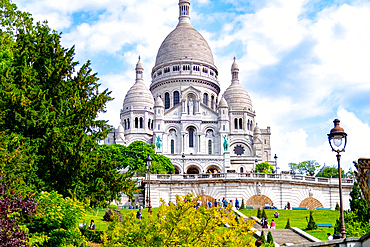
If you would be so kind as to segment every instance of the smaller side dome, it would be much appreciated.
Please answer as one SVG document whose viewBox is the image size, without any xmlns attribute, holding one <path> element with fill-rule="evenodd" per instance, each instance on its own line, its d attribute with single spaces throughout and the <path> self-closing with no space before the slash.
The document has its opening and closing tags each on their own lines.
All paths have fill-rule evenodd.
<svg viewBox="0 0 370 247">
<path fill-rule="evenodd" d="M 225 97 L 222 97 L 219 104 L 219 108 L 227 108 L 228 106 L 228 105 L 225 99 L 223 98 Z"/>
<path fill-rule="evenodd" d="M 254 134 L 261 134 L 261 131 L 256 122 L 256 125 L 254 129 Z"/>
<path fill-rule="evenodd" d="M 139 59 L 136 65 L 136 70 L 144 70 L 143 65 L 142 65 L 140 56 L 139 55 Z"/>
<path fill-rule="evenodd" d="M 234 61 L 231 68 L 232 71 L 237 70 L 239 71 L 239 68 L 237 62 L 236 64 L 236 59 L 234 56 Z"/>
<path fill-rule="evenodd" d="M 160 107 L 164 108 L 164 105 L 162 100 L 161 97 L 158 96 L 156 100 L 155 101 L 155 107 Z"/>
</svg>

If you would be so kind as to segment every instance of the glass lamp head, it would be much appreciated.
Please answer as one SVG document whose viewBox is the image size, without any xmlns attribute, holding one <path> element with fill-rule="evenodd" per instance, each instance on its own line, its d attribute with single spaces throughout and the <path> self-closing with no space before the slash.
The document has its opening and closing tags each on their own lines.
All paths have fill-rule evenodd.
<svg viewBox="0 0 370 247">
<path fill-rule="evenodd" d="M 152 158 L 151 158 L 149 153 L 146 160 L 147 164 L 147 169 L 150 170 L 151 162 L 152 162 Z"/>
<path fill-rule="evenodd" d="M 339 126 L 340 120 L 336 119 L 332 122 L 334 122 L 334 128 L 331 129 L 330 134 L 328 134 L 328 137 L 329 143 L 333 151 L 337 152 L 341 152 L 345 150 L 347 139 L 347 135 L 341 127 Z"/>
</svg>

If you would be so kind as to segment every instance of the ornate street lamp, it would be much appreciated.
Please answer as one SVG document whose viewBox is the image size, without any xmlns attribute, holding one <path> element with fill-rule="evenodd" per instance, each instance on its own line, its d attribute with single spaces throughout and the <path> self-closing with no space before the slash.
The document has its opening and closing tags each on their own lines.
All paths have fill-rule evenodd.
<svg viewBox="0 0 370 247">
<path fill-rule="evenodd" d="M 278 158 L 276 154 L 275 155 L 274 157 L 275 161 L 275 172 L 277 175 L 277 168 L 278 170 L 277 164 L 277 160 Z"/>
<path fill-rule="evenodd" d="M 152 159 L 148 153 L 148 155 L 146 160 L 147 164 L 147 168 L 148 184 L 147 195 L 146 200 L 148 207 L 148 211 L 151 215 L 152 214 L 150 192 L 150 170 Z"/>
<path fill-rule="evenodd" d="M 330 134 L 328 134 L 328 137 L 329 143 L 332 149 L 332 151 L 337 153 L 336 158 L 337 156 L 338 167 L 339 179 L 339 183 L 340 205 L 340 212 L 341 224 L 340 226 L 341 230 L 342 238 L 346 238 L 345 226 L 344 217 L 343 205 L 342 190 L 342 180 L 340 163 L 340 159 L 341 157 L 340 152 L 344 152 L 347 142 L 347 135 L 341 127 L 339 126 L 340 120 L 336 119 L 332 122 L 334 122 L 334 128 L 331 129 Z"/>
<path fill-rule="evenodd" d="M 182 153 L 183 167 L 183 175 L 185 175 L 184 164 L 185 155 L 186 154 Z"/>
</svg>

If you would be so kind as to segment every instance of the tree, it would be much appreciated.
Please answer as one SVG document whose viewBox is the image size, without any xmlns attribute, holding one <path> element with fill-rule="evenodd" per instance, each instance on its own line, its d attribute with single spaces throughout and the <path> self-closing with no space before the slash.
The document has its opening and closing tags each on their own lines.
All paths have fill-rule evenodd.
<svg viewBox="0 0 370 247">
<path fill-rule="evenodd" d="M 263 209 L 262 212 L 262 217 L 266 219 L 267 219 L 267 215 L 265 209 Z"/>
<path fill-rule="evenodd" d="M 363 199 L 360 188 L 357 182 L 354 183 L 352 190 L 350 193 L 350 210 L 344 211 L 345 228 L 346 228 L 347 237 L 360 237 L 370 231 L 370 209 L 368 203 Z M 339 217 L 336 222 L 334 229 L 335 232 L 340 232 L 340 224 L 341 222 Z"/>
<path fill-rule="evenodd" d="M 5 183 L 1 183 L 0 188 L 0 245 L 5 247 L 22 246 L 31 246 L 29 243 L 29 237 L 24 227 L 21 227 L 21 219 L 26 216 L 34 213 L 36 204 L 31 198 L 24 198 L 13 191 L 9 191 Z"/>
<path fill-rule="evenodd" d="M 151 166 L 151 173 L 161 174 L 174 173 L 175 170 L 170 159 L 160 154 L 156 154 L 154 149 L 154 145 L 150 145 L 145 143 L 141 141 L 135 141 L 127 147 L 121 146 L 121 150 L 122 156 L 121 155 L 122 165 L 123 168 L 128 168 L 129 171 L 141 173 L 147 173 L 146 163 L 146 159 L 149 153 L 153 160 Z"/>
<path fill-rule="evenodd" d="M 257 213 L 257 218 L 261 219 L 262 217 L 262 213 L 260 209 L 261 208 L 258 208 Z"/>
<path fill-rule="evenodd" d="M 337 178 L 339 177 L 338 168 L 334 166 L 331 167 L 327 166 L 326 166 L 316 174 L 316 177 L 328 177 Z M 343 179 L 346 175 L 343 169 L 341 169 L 341 174 Z"/>
<path fill-rule="evenodd" d="M 304 161 L 297 164 L 298 163 L 290 163 L 288 164 L 290 168 L 293 172 L 293 174 L 298 174 L 310 176 L 314 176 L 316 172 L 316 171 L 320 166 L 316 161 L 312 160 L 307 160 L 309 161 Z"/>
<path fill-rule="evenodd" d="M 262 243 L 263 244 L 267 243 L 266 242 L 266 238 L 263 230 L 261 230 L 261 234 L 258 238 L 258 241 L 259 239 Z"/>
<path fill-rule="evenodd" d="M 274 244 L 273 236 L 272 235 L 271 231 L 269 231 L 267 237 L 267 243 Z"/>
<path fill-rule="evenodd" d="M 340 207 L 337 201 L 336 203 L 335 211 L 336 209 L 336 211 L 340 211 Z"/>
<path fill-rule="evenodd" d="M 202 207 L 195 209 L 196 201 L 201 198 L 190 195 L 183 197 L 176 196 L 176 204 L 172 203 L 169 205 L 163 201 L 159 209 L 158 217 L 141 220 L 137 220 L 135 212 L 131 212 L 123 215 L 123 220 L 119 223 L 116 218 L 109 226 L 103 237 L 103 242 L 102 246 L 253 246 L 253 240 L 251 228 L 254 221 L 241 219 L 239 223 L 235 220 L 235 214 L 229 205 L 226 210 L 215 207 L 209 209 Z M 230 230 L 226 231 L 219 231 L 224 224 L 230 225 Z"/>
<path fill-rule="evenodd" d="M 128 181 L 129 174 L 120 177 L 114 169 L 118 162 L 111 163 L 107 160 L 95 161 L 105 157 L 97 142 L 103 140 L 111 129 L 104 120 L 97 120 L 98 113 L 105 112 L 106 103 L 112 99 L 108 90 L 101 90 L 96 73 L 92 73 L 89 60 L 78 69 L 78 62 L 74 61 L 74 48 L 63 48 L 60 43 L 61 35 L 48 27 L 47 22 L 34 24 L 30 14 L 18 11 L 16 6 L 7 0 L 1 0 L 0 20 L 2 25 L 0 33 L 0 143 L 5 143 L 5 156 L 0 157 L 1 173 L 9 183 L 14 188 L 21 188 L 21 185 L 27 184 L 26 190 L 49 191 L 56 190 L 64 196 L 69 196 L 84 201 L 97 199 L 103 202 L 116 198 L 118 187 L 127 192 L 135 188 Z M 112 182 L 107 183 L 107 175 L 114 174 Z M 13 154 L 22 154 L 9 162 Z M 107 190 L 106 184 L 110 186 L 115 182 L 119 183 Z M 162 162 L 163 158 L 159 157 L 157 162 Z M 29 174 L 25 173 L 25 169 L 29 169 Z M 98 183 L 100 190 L 96 190 Z M 107 169 L 106 173 L 100 170 Z"/>
<path fill-rule="evenodd" d="M 314 230 L 318 228 L 318 226 L 315 222 L 313 218 L 312 211 L 310 211 L 310 215 L 308 224 L 306 229 L 309 230 Z"/>
<path fill-rule="evenodd" d="M 244 198 L 242 198 L 242 202 L 240 208 L 241 209 L 245 209 Z"/>
<path fill-rule="evenodd" d="M 288 217 L 287 222 L 285 228 L 286 229 L 290 229 L 291 227 L 289 218 Z"/>
<path fill-rule="evenodd" d="M 258 163 L 256 166 L 256 172 L 261 173 L 272 173 L 273 167 L 270 163 L 266 162 L 261 162 L 263 163 Z"/>
</svg>

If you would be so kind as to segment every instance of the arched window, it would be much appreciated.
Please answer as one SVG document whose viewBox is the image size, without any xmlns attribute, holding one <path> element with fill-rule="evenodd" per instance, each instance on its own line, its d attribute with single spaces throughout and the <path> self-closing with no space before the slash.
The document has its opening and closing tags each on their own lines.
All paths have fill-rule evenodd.
<svg viewBox="0 0 370 247">
<path fill-rule="evenodd" d="M 242 167 L 240 167 L 240 173 L 244 173 L 244 168 Z"/>
<path fill-rule="evenodd" d="M 265 138 L 264 140 L 264 144 L 266 144 L 267 143 Z"/>
<path fill-rule="evenodd" d="M 239 129 L 243 129 L 243 126 L 242 121 L 243 121 L 241 117 L 239 120 Z"/>
<path fill-rule="evenodd" d="M 125 119 L 124 121 L 124 128 L 126 131 L 127 128 L 127 124 Z"/>
<path fill-rule="evenodd" d="M 130 129 L 130 119 L 127 119 L 127 129 Z"/>
<path fill-rule="evenodd" d="M 140 118 L 140 128 L 143 128 L 143 118 Z"/>
<path fill-rule="evenodd" d="M 194 130 L 195 129 L 191 128 L 189 130 L 189 147 L 193 148 L 194 146 Z"/>
<path fill-rule="evenodd" d="M 167 93 L 165 93 L 165 109 L 169 109 L 170 107 L 170 95 L 167 91 Z"/>
<path fill-rule="evenodd" d="M 211 109 L 214 109 L 214 97 L 212 94 L 211 99 Z"/>
<path fill-rule="evenodd" d="M 234 128 L 237 129 L 238 129 L 238 120 L 236 117 L 234 120 Z"/>
<path fill-rule="evenodd" d="M 204 93 L 203 98 L 203 104 L 207 105 L 208 107 L 208 94 L 206 93 Z"/>
<path fill-rule="evenodd" d="M 212 142 L 210 139 L 208 142 L 208 154 L 212 154 Z"/>
<path fill-rule="evenodd" d="M 153 130 L 153 120 L 151 123 L 151 130 Z"/>
<path fill-rule="evenodd" d="M 225 125 L 223 125 L 223 131 L 225 131 Z"/>
<path fill-rule="evenodd" d="M 178 104 L 179 104 L 179 92 L 177 91 L 176 90 L 173 94 L 173 104 L 174 106 Z"/>
<path fill-rule="evenodd" d="M 248 120 L 247 127 L 249 131 L 250 129 L 250 120 Z"/>
<path fill-rule="evenodd" d="M 148 125 L 148 129 L 150 129 L 150 128 L 151 122 L 150 124 L 151 120 L 149 118 Z"/>
<path fill-rule="evenodd" d="M 174 154 L 174 147 L 175 149 L 174 144 L 174 140 L 171 140 L 171 154 Z"/>
<path fill-rule="evenodd" d="M 138 128 L 138 118 L 136 116 L 135 121 L 135 128 Z"/>
</svg>

